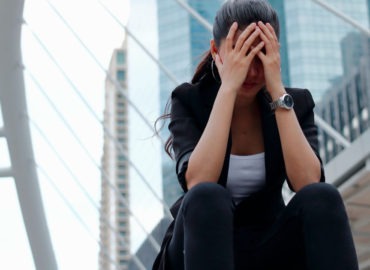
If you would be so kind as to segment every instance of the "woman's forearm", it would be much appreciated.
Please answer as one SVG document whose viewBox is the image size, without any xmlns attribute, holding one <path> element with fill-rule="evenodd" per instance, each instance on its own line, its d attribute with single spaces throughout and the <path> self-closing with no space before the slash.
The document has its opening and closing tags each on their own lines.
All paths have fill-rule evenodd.
<svg viewBox="0 0 370 270">
<path fill-rule="evenodd" d="M 226 152 L 232 116 L 236 96 L 236 92 L 221 86 L 218 93 L 211 112 L 208 122 L 200 139 L 190 157 L 185 177 L 188 185 L 188 189 L 197 184 L 203 182 L 217 182 L 220 176 Z"/>
<path fill-rule="evenodd" d="M 296 192 L 306 185 L 312 183 L 320 181 L 320 175 L 321 173 L 319 160 L 308 142 L 300 126 L 296 116 L 294 110 L 287 110 L 280 108 L 276 110 L 275 115 L 278 127 L 283 153 L 287 175 L 293 188 Z"/>
</svg>

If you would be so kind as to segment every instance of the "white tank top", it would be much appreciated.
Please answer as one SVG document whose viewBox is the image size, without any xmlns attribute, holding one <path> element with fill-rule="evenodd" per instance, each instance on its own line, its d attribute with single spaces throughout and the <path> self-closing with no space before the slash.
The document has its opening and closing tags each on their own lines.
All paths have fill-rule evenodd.
<svg viewBox="0 0 370 270">
<path fill-rule="evenodd" d="M 231 153 L 230 158 L 228 176 L 226 188 L 229 190 L 236 204 L 240 203 L 243 199 L 260 190 L 264 187 L 266 182 L 265 169 L 265 153 L 264 152 L 256 154 L 244 156 L 232 155 Z"/>
</svg>

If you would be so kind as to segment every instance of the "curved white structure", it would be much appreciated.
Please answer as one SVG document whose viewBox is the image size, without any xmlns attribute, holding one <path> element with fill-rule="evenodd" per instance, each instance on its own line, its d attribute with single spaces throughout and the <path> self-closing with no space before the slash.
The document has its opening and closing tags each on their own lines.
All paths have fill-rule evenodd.
<svg viewBox="0 0 370 270">
<path fill-rule="evenodd" d="M 0 46 L 0 99 L 4 125 L 0 132 L 0 136 L 5 137 L 8 145 L 11 163 L 11 168 L 0 171 L 0 176 L 12 176 L 15 180 L 16 188 L 26 230 L 33 256 L 35 266 L 37 270 L 53 270 L 57 269 L 57 265 L 52 247 L 47 224 L 44 212 L 35 164 L 28 120 L 27 117 L 27 107 L 25 93 L 20 42 L 24 0 L 0 0 L 0 35 L 1 39 Z"/>
</svg>

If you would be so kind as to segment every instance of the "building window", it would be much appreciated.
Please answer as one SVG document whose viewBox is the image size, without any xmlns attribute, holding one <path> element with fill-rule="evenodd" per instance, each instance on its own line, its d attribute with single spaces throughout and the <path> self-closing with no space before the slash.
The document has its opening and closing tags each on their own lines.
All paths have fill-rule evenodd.
<svg viewBox="0 0 370 270">
<path fill-rule="evenodd" d="M 343 132 L 342 130 L 344 136 L 347 138 L 349 138 L 350 135 L 349 128 L 346 124 L 343 128 Z"/>
<path fill-rule="evenodd" d="M 121 259 L 120 261 L 120 265 L 125 265 L 129 262 L 127 260 Z"/>
<path fill-rule="evenodd" d="M 332 100 L 329 104 L 330 112 L 330 122 L 332 126 L 336 127 L 336 117 L 334 103 Z"/>
<path fill-rule="evenodd" d="M 333 151 L 334 147 L 332 140 L 328 140 L 327 143 L 327 148 L 328 152 L 332 153 L 331 152 Z"/>
<path fill-rule="evenodd" d="M 368 112 L 367 108 L 363 108 L 365 109 L 362 109 L 361 113 L 361 117 L 363 121 L 367 121 L 368 119 Z"/>
<path fill-rule="evenodd" d="M 118 155 L 118 159 L 119 161 L 123 161 L 127 160 L 126 156 L 122 155 Z"/>
<path fill-rule="evenodd" d="M 124 227 L 127 226 L 127 222 L 121 221 L 120 220 L 119 225 L 120 227 Z"/>
<path fill-rule="evenodd" d="M 118 125 L 122 125 L 126 123 L 126 121 L 122 119 L 119 119 L 117 122 Z"/>
<path fill-rule="evenodd" d="M 121 163 L 118 167 L 120 168 L 118 169 L 126 169 L 126 165 L 122 164 Z"/>
<path fill-rule="evenodd" d="M 352 120 L 352 128 L 356 130 L 359 128 L 359 122 L 357 117 L 355 116 Z"/>
<path fill-rule="evenodd" d="M 126 77 L 126 73 L 125 70 L 117 70 L 116 77 L 118 81 L 125 81 Z"/>
<path fill-rule="evenodd" d="M 126 130 L 123 128 L 118 128 L 117 131 L 118 134 L 122 136 L 122 135 L 126 134 Z"/>
<path fill-rule="evenodd" d="M 125 54 L 123 51 L 118 51 L 116 56 L 117 64 L 124 64 L 126 59 Z"/>
</svg>

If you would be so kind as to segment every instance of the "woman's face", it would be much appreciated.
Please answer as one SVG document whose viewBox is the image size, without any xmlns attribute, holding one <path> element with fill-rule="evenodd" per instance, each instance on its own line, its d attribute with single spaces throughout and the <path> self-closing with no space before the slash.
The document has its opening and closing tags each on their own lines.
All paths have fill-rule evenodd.
<svg viewBox="0 0 370 270">
<path fill-rule="evenodd" d="M 249 69 L 244 82 L 239 90 L 238 94 L 245 96 L 255 96 L 259 91 L 265 84 L 264 69 L 261 61 L 257 55 L 256 55 L 252 61 L 250 65 Z M 222 60 L 225 53 L 225 50 L 223 45 L 225 40 L 222 40 L 218 52 Z M 251 46 L 257 46 L 261 41 L 261 40 L 258 36 Z M 238 30 L 235 36 L 234 41 L 234 45 L 242 31 Z"/>
</svg>

